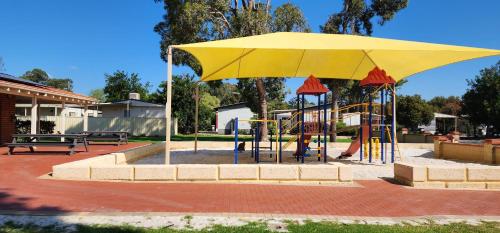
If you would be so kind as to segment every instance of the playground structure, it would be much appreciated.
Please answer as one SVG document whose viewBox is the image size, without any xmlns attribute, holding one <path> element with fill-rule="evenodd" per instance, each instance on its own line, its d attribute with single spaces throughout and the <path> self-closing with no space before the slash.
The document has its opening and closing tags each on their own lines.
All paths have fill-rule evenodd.
<svg viewBox="0 0 500 233">
<path fill-rule="evenodd" d="M 288 124 L 284 124 L 282 118 L 278 121 L 274 120 L 243 120 L 235 119 L 235 134 L 234 163 L 238 164 L 238 123 L 242 121 L 257 122 L 257 127 L 251 131 L 256 133 L 252 138 L 252 155 L 257 163 L 260 161 L 260 147 L 259 145 L 261 136 L 259 130 L 260 124 L 270 122 L 275 124 L 276 128 L 276 135 L 277 143 L 275 143 L 276 150 L 274 154 L 276 155 L 275 161 L 279 164 L 282 160 L 282 151 L 290 146 L 293 142 L 297 141 L 296 151 L 293 155 L 298 162 L 305 163 L 305 157 L 312 157 L 314 151 L 318 161 L 321 161 L 321 156 L 323 156 L 323 162 L 327 163 L 327 146 L 326 142 L 327 134 L 327 113 L 326 109 L 327 105 L 327 97 L 328 89 L 322 85 L 318 79 L 311 75 L 297 91 L 297 112 L 293 115 L 294 121 L 288 121 Z M 306 122 L 305 105 L 305 95 L 310 95 L 317 96 L 318 101 L 317 110 L 314 117 L 310 118 Z M 285 145 L 282 144 L 283 140 L 282 136 L 284 132 L 296 132 Z M 317 135 L 317 147 L 311 147 L 312 137 Z M 321 134 L 323 134 L 324 143 L 321 143 Z M 269 149 L 272 149 L 272 136 L 271 139 Z M 324 96 L 324 101 L 321 105 L 321 97 Z"/>
<path fill-rule="evenodd" d="M 359 139 L 360 161 L 367 159 L 371 163 L 374 157 L 384 163 L 387 163 L 387 155 L 386 140 L 388 139 L 390 143 L 390 162 L 394 164 L 395 158 L 395 148 L 397 145 L 395 138 L 395 108 L 396 110 L 395 101 L 396 96 L 395 87 L 396 83 L 393 78 L 387 75 L 385 71 L 376 67 L 371 71 L 369 72 L 366 78 L 360 81 L 361 93 L 362 99 L 368 98 L 368 119 L 361 117 L 361 127 L 359 129 Z M 374 113 L 374 98 L 379 95 L 377 94 L 380 93 L 379 118 L 375 125 L 373 119 Z M 389 112 L 385 110 L 388 102 L 388 95 L 391 96 L 392 107 L 390 107 L 390 122 L 389 124 L 385 121 L 388 120 L 385 115 Z M 342 154 L 341 156 L 352 156 L 353 152 L 348 150 L 347 153 Z M 379 136 L 375 136 L 375 132 L 378 132 Z"/>
<path fill-rule="evenodd" d="M 293 155 L 298 162 L 304 163 L 306 157 L 316 156 L 319 162 L 322 156 L 324 164 L 328 161 L 327 144 L 327 135 L 332 134 L 333 130 L 329 126 L 335 119 L 327 119 L 327 97 L 328 89 L 322 85 L 318 79 L 311 75 L 297 91 L 297 108 L 295 113 L 291 116 L 289 121 L 277 120 L 243 120 L 235 118 L 235 124 L 234 164 L 238 164 L 238 123 L 244 121 L 257 123 L 252 130 L 251 156 L 255 158 L 256 163 L 260 163 L 260 142 L 262 136 L 259 131 L 261 124 L 273 123 L 276 129 L 275 137 L 277 141 L 273 152 L 272 133 L 268 148 L 271 159 L 275 154 L 275 161 L 279 164 L 282 160 L 282 151 L 296 142 L 296 149 Z M 389 111 L 384 110 L 388 104 L 388 95 L 391 95 L 391 103 L 394 103 L 395 93 L 395 81 L 382 70 L 375 68 L 360 82 L 362 99 L 368 98 L 368 103 L 361 103 L 340 108 L 339 111 L 346 111 L 353 108 L 363 108 L 360 114 L 359 134 L 352 142 L 348 149 L 340 155 L 339 159 L 350 157 L 360 150 L 360 161 L 367 160 L 371 164 L 374 160 L 379 160 L 383 163 L 387 163 L 387 158 L 390 157 L 390 162 L 394 164 L 396 143 L 394 130 L 395 121 L 394 104 Z M 306 95 L 312 95 L 317 97 L 317 109 L 306 112 L 304 104 Z M 291 138 L 283 145 L 283 133 L 293 134 Z M 380 92 L 380 104 L 374 103 L 374 99 Z M 390 142 L 390 151 L 387 147 L 386 141 Z M 386 114 L 392 116 L 389 123 L 385 122 L 390 118 Z M 317 147 L 312 147 L 312 143 L 316 143 Z M 320 102 L 323 95 L 324 101 Z"/>
</svg>

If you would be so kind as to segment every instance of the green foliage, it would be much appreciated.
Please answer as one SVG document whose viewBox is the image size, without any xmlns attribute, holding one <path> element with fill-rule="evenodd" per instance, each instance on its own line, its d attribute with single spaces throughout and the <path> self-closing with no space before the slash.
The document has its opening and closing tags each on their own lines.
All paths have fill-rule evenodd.
<svg viewBox="0 0 500 233">
<path fill-rule="evenodd" d="M 50 79 L 44 84 L 60 89 L 70 91 L 72 91 L 73 87 L 73 80 L 66 78 L 59 79 L 53 78 L 55 79 Z"/>
<path fill-rule="evenodd" d="M 419 125 L 426 125 L 430 123 L 434 116 L 433 113 L 433 107 L 426 102 L 420 95 L 414 95 L 412 96 L 398 96 L 396 101 L 397 107 L 397 119 L 398 123 L 410 129 L 411 130 L 416 131 Z"/>
<path fill-rule="evenodd" d="M 428 101 L 428 102 L 433 108 L 435 112 L 436 112 L 453 115 L 458 116 L 461 111 L 462 105 L 462 101 L 460 97 L 456 96 L 451 96 L 447 97 L 441 96 L 437 96 Z"/>
<path fill-rule="evenodd" d="M 241 99 L 241 96 L 235 84 L 227 83 L 220 81 L 212 81 L 207 83 L 210 94 L 217 97 L 220 101 L 220 105 L 222 106 L 234 104 L 239 103 L 241 102 L 240 97 Z"/>
<path fill-rule="evenodd" d="M 37 68 L 35 68 L 30 71 L 25 72 L 20 78 L 28 80 L 34 82 L 43 84 L 50 79 L 47 73 L 41 69 Z"/>
<path fill-rule="evenodd" d="M 172 98 L 172 111 L 174 117 L 178 118 L 178 128 L 180 133 L 194 133 L 195 111 L 195 91 L 197 83 L 196 82 L 193 75 L 184 74 L 182 75 L 174 75 L 172 89 L 173 93 Z M 199 94 L 200 94 L 199 119 L 199 130 L 211 130 L 211 125 L 215 123 L 215 112 L 213 108 L 217 107 L 221 104 L 217 97 L 210 95 L 209 88 L 206 84 L 200 83 Z M 160 85 L 156 92 L 151 95 L 151 100 L 156 103 L 161 104 L 166 104 L 167 89 L 164 81 Z"/>
<path fill-rule="evenodd" d="M 19 134 L 27 134 L 31 133 L 31 121 L 29 120 L 24 121 L 16 120 L 15 125 L 16 123 L 16 133 Z M 54 134 L 55 122 L 51 121 L 45 121 L 41 120 L 40 123 L 40 133 L 43 134 Z"/>
<path fill-rule="evenodd" d="M 278 7 L 277 7 L 273 14 L 272 23 L 272 31 L 279 32 L 307 32 L 311 31 L 302 12 L 299 7 L 290 3 L 286 3 Z"/>
<path fill-rule="evenodd" d="M 50 78 L 48 74 L 43 70 L 38 68 L 35 68 L 30 71 L 25 72 L 20 78 L 28 80 L 34 82 L 57 88 L 63 90 L 72 91 L 73 87 L 73 82 L 71 79 L 67 78 Z"/>
<path fill-rule="evenodd" d="M 215 125 L 215 121 L 216 115 L 214 108 L 221 106 L 220 105 L 220 100 L 216 97 L 209 94 L 211 93 L 205 92 L 204 93 L 200 93 L 199 110 L 199 128 L 202 130 L 211 130 L 211 125 Z"/>
<path fill-rule="evenodd" d="M 90 96 L 98 100 L 98 102 L 104 103 L 105 101 L 106 103 L 106 96 L 104 92 L 104 89 L 100 88 L 96 89 L 91 90 L 89 96 Z"/>
<path fill-rule="evenodd" d="M 262 80 L 264 84 L 265 92 L 265 97 L 268 101 L 270 105 L 277 107 L 283 107 L 287 105 L 279 105 L 284 103 L 286 93 L 285 90 L 285 83 L 283 78 L 269 78 Z M 237 83 L 237 88 L 241 94 L 241 98 L 246 102 L 248 107 L 254 112 L 261 112 L 261 100 L 258 95 L 259 93 L 256 92 L 256 79 L 242 79 Z M 263 116 L 258 116 L 261 118 Z"/>
<path fill-rule="evenodd" d="M 148 94 L 150 86 L 150 82 L 142 83 L 137 73 L 131 73 L 130 75 L 124 71 L 118 70 L 112 74 L 105 74 L 106 82 L 104 89 L 105 96 L 107 101 L 114 102 L 116 101 L 127 100 L 129 93 L 139 93 L 142 100 L 148 100 Z"/>
<path fill-rule="evenodd" d="M 322 32 L 331 33 L 351 34 L 366 35 L 370 36 L 373 31 L 373 26 L 372 21 L 374 18 L 378 18 L 378 24 L 382 25 L 386 22 L 392 19 L 397 12 L 405 8 L 408 4 L 408 0 L 372 0 L 369 6 L 365 0 L 344 0 L 343 4 L 343 8 L 341 12 L 333 14 L 329 17 L 325 25 L 321 26 L 320 28 Z"/>
<path fill-rule="evenodd" d="M 463 113 L 467 115 L 471 123 L 477 126 L 482 125 L 486 126 L 488 129 L 488 133 L 500 133 L 500 61 L 491 67 L 481 70 L 479 75 L 478 75 L 472 80 L 468 80 L 469 88 L 463 96 Z"/>
</svg>

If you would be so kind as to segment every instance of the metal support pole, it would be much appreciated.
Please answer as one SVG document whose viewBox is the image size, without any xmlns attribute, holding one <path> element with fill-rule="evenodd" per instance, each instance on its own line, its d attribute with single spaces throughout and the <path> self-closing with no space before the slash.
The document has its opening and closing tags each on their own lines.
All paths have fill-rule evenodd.
<svg viewBox="0 0 500 233">
<path fill-rule="evenodd" d="M 386 162 L 385 159 L 384 152 L 385 134 L 385 124 L 384 113 L 385 115 L 384 106 L 384 97 L 385 87 L 381 89 L 381 102 L 380 106 L 381 110 L 380 117 L 380 127 L 379 127 L 381 136 L 380 134 L 381 140 L 380 139 L 381 148 L 381 160 L 384 164 Z"/>
<path fill-rule="evenodd" d="M 369 96 L 369 132 L 369 139 L 368 137 L 369 143 L 369 161 L 371 164 L 372 160 L 372 124 L 372 118 L 373 108 L 372 103 L 373 99 L 372 98 L 371 87 L 368 92 Z"/>
<path fill-rule="evenodd" d="M 317 146 L 317 160 L 320 161 L 321 161 L 321 126 L 321 106 L 320 104 L 321 100 L 321 96 L 319 93 L 318 98 L 318 132 L 317 141 L 318 139 Z"/>
<path fill-rule="evenodd" d="M 279 122 L 279 127 L 278 125 L 279 129 L 279 146 L 278 163 L 281 163 L 282 161 L 282 119 L 280 119 Z"/>
<path fill-rule="evenodd" d="M 254 130 L 252 129 L 250 129 L 251 135 L 251 158 L 254 158 L 254 150 L 255 152 L 254 148 L 255 150 L 254 146 L 255 138 Z"/>
<path fill-rule="evenodd" d="M 260 146 L 259 148 L 260 140 L 260 129 L 259 129 L 260 124 L 258 121 L 257 124 L 255 136 L 255 160 L 258 164 L 260 161 L 259 155 L 260 151 Z"/>
<path fill-rule="evenodd" d="M 327 93 L 325 93 L 324 96 L 323 112 L 323 116 L 324 122 L 323 121 L 324 126 L 323 130 L 324 146 L 323 151 L 324 149 L 324 159 L 323 157 L 324 163 L 327 163 L 327 147 L 328 143 L 327 136 Z"/>
<path fill-rule="evenodd" d="M 304 163 L 305 147 L 304 131 L 305 129 L 305 108 L 304 104 L 305 100 L 305 96 L 306 95 L 302 94 L 301 102 L 301 111 L 302 109 L 301 116 L 302 120 L 301 127 L 301 163 Z"/>
<path fill-rule="evenodd" d="M 234 164 L 238 164 L 238 117 L 236 117 L 234 122 L 235 136 L 235 140 L 234 157 Z"/>
<path fill-rule="evenodd" d="M 300 96 L 301 95 L 297 94 L 297 113 L 296 117 L 297 121 L 296 128 L 297 126 L 297 131 L 296 133 L 298 138 L 300 127 L 299 129 L 299 123 L 301 119 L 300 110 Z M 297 139 L 296 144 L 296 153 L 297 151 L 296 157 L 297 163 L 299 160 L 299 154 L 300 142 L 300 138 Z"/>
<path fill-rule="evenodd" d="M 392 98 L 392 111 L 391 130 L 391 163 L 394 163 L 395 152 L 395 148 L 396 130 L 396 95 L 395 84 L 393 85 Z"/>
<path fill-rule="evenodd" d="M 358 138 L 360 142 L 360 147 L 359 152 L 360 150 L 360 161 L 363 161 L 363 145 L 364 141 L 363 134 L 363 118 L 364 120 L 363 110 L 365 109 L 361 108 L 360 115 L 360 123 L 359 136 Z M 362 88 L 361 90 L 361 100 L 364 100 L 363 99 L 364 94 Z M 362 102 L 364 101 L 360 101 Z"/>
</svg>

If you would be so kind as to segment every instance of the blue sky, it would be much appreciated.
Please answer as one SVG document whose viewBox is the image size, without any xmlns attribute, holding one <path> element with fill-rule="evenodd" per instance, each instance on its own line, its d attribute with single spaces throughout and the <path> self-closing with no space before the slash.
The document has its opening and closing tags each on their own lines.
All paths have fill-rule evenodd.
<svg viewBox="0 0 500 233">
<path fill-rule="evenodd" d="M 5 0 L 0 2 L 0 57 L 4 59 L 6 73 L 18 76 L 35 67 L 44 69 L 53 77 L 69 77 L 74 80 L 75 92 L 87 95 L 91 89 L 104 87 L 104 73 L 112 73 L 118 69 L 138 73 L 143 80 L 151 82 L 155 88 L 166 76 L 166 66 L 159 56 L 159 36 L 153 32 L 154 25 L 162 19 L 163 7 L 152 0 L 88 0 L 84 1 L 50 0 L 33 0 L 23 1 Z M 498 15 L 500 0 L 441 0 L 410 0 L 409 6 L 398 14 L 394 20 L 382 26 L 375 25 L 373 36 L 379 37 L 500 49 L 500 19 Z M 500 58 L 499 56 L 457 63 L 409 77 L 409 81 L 400 92 L 404 94 L 419 94 L 428 99 L 440 95 L 462 95 L 467 87 L 466 79 L 471 79 L 483 68 L 495 64 Z M 318 33 L 319 25 L 323 24 L 331 13 L 339 11 L 341 7 L 341 1 L 321 0 L 290 0 L 301 7 L 313 31 Z M 294 90 L 302 83 L 303 79 L 291 79 L 286 82 L 290 90 Z M 174 73 L 189 72 L 189 68 L 175 67 Z M 272 0 L 274 6 L 287 2 L 288 0 Z"/>
</svg>

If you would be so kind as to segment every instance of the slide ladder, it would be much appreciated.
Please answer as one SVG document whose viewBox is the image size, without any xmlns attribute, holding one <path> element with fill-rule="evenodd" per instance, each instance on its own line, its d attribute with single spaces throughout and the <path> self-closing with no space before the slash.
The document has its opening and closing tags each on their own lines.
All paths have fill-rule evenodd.
<svg viewBox="0 0 500 233">
<path fill-rule="evenodd" d="M 394 135 L 395 141 L 394 139 L 395 147 L 395 151 L 399 152 L 396 154 L 395 155 L 395 160 L 403 161 L 402 160 L 402 158 L 399 146 L 397 139 L 397 137 L 398 136 Z M 386 126 L 385 129 L 386 127 L 386 131 L 390 136 L 391 132 L 391 131 L 390 127 Z M 388 137 L 389 143 L 391 143 L 391 137 Z"/>
</svg>

